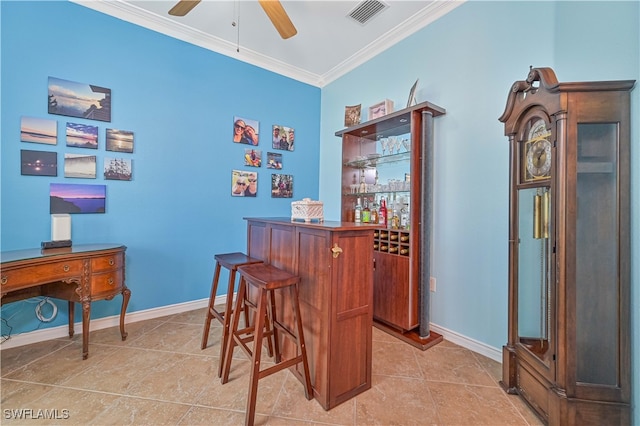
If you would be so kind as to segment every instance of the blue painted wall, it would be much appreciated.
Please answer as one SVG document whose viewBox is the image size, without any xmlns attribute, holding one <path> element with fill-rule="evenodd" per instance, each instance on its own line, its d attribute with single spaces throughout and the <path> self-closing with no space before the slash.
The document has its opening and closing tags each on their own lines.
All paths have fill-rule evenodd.
<svg viewBox="0 0 640 426">
<path fill-rule="evenodd" d="M 327 214 L 339 217 L 340 164 L 334 160 L 340 151 L 340 139 L 333 134 L 343 127 L 344 105 L 362 104 L 364 110 L 385 98 L 394 101 L 397 109 L 405 107 L 410 86 L 419 77 L 418 101 L 430 101 L 447 109 L 447 115 L 435 119 L 435 192 L 433 274 L 437 283 L 437 291 L 431 294 L 431 322 L 494 349 L 495 353 L 507 342 L 508 145 L 503 126 L 498 120 L 504 109 L 509 90 L 514 81 L 525 79 L 530 66 L 553 67 L 560 81 L 616 80 L 638 79 L 632 95 L 632 349 L 634 424 L 640 424 L 639 402 L 640 376 L 640 146 L 637 139 L 640 132 L 640 32 L 640 2 L 501 2 L 471 1 L 463 5 L 324 88 L 322 92 L 321 165 L 320 199 L 324 200 Z"/>
<path fill-rule="evenodd" d="M 246 244 L 245 216 L 290 215 L 290 202 L 307 197 L 318 199 L 320 89 L 165 36 L 68 2 L 1 2 L 2 18 L 1 240 L 2 250 L 30 248 L 50 239 L 49 185 L 53 182 L 107 185 L 106 214 L 72 215 L 72 239 L 74 243 L 115 242 L 127 245 L 127 282 L 132 291 L 129 313 L 209 297 L 214 253 L 245 250 Z M 108 123 L 47 114 L 48 76 L 110 88 L 112 92 L 112 121 Z M 133 178 L 131 182 L 96 179 L 63 178 L 63 153 L 97 154 L 99 172 L 105 157 L 133 158 Z M 295 151 L 274 151 L 283 154 L 283 173 L 294 175 L 294 199 L 270 198 L 271 169 L 266 169 L 266 155 L 271 149 L 271 126 L 275 123 L 296 129 Z M 232 143 L 233 117 L 237 115 L 259 121 L 263 167 L 251 168 L 244 166 L 244 149 L 250 146 Z M 58 120 L 58 142 L 57 146 L 20 142 L 20 116 L 30 116 Z M 58 152 L 58 177 L 20 176 L 20 149 Z M 58 303 L 61 312 L 53 323 L 42 325 L 35 319 L 33 304 L 16 303 L 3 307 L 2 318 L 11 317 L 12 333 L 65 324 L 66 304 Z M 65 147 L 66 121 L 99 126 L 99 150 Z M 231 169 L 258 171 L 258 197 L 231 198 Z M 134 131 L 134 153 L 118 155 L 105 151 L 105 128 Z M 119 302 L 99 302 L 92 306 L 92 319 L 119 313 Z"/>
</svg>

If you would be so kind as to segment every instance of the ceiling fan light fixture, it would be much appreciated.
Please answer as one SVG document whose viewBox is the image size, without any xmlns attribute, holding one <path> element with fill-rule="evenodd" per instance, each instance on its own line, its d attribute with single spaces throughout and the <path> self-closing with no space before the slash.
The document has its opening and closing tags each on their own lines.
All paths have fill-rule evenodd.
<svg viewBox="0 0 640 426">
<path fill-rule="evenodd" d="M 364 0 L 355 7 L 347 16 L 351 18 L 356 21 L 362 25 L 366 24 L 375 16 L 381 12 L 388 7 L 388 5 L 378 0 Z"/>
</svg>

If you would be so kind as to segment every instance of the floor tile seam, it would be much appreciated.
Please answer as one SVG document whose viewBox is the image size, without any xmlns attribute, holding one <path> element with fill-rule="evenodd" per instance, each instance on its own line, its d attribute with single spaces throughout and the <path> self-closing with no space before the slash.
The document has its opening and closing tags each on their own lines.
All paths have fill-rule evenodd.
<svg viewBox="0 0 640 426">
<path fill-rule="evenodd" d="M 68 342 L 70 343 L 64 345 L 59 348 L 45 354 L 32 360 L 25 364 L 21 364 L 17 366 L 15 368 L 8 372 L 6 374 L 10 374 L 24 367 L 26 367 L 36 362 L 54 354 L 63 349 L 68 347 L 70 345 L 74 343 L 72 342 Z M 3 373 L 0 377 L 5 378 L 5 373 L 4 375 Z"/>
<path fill-rule="evenodd" d="M 72 386 L 61 384 L 53 384 L 38 382 L 24 381 L 12 380 L 28 384 L 49 386 L 53 388 L 77 391 L 81 392 L 94 394 L 109 395 L 121 398 L 129 398 L 150 401 L 162 403 L 173 404 L 191 407 L 196 404 L 182 402 L 180 401 L 163 399 L 145 396 L 108 391 Z M 48 392 L 35 400 L 36 402 L 50 392 Z M 216 408 L 214 407 L 204 407 L 207 408 Z M 12 379 L 4 379 L 8 381 Z"/>
<path fill-rule="evenodd" d="M 424 381 L 430 383 L 438 383 L 455 385 L 464 386 L 468 386 L 482 388 L 495 389 L 502 390 L 500 386 L 497 385 L 493 386 L 485 385 L 476 383 L 460 382 L 456 382 L 444 380 L 435 380 L 426 378 Z"/>
<path fill-rule="evenodd" d="M 209 358 L 219 358 L 219 354 L 204 354 L 193 352 L 188 352 L 176 350 L 157 349 L 153 348 L 149 348 L 138 346 L 126 346 L 113 344 L 103 343 L 94 343 L 94 345 L 99 346 L 110 347 L 118 349 L 130 349 L 143 351 L 156 352 L 170 354 L 195 355 L 194 356 Z"/>
<path fill-rule="evenodd" d="M 520 397 L 519 395 L 511 395 L 506 392 L 504 392 L 505 395 L 509 403 L 522 419 L 524 424 L 526 425 L 530 425 L 531 424 L 524 416 L 521 408 L 517 406 L 514 402 L 515 399 L 509 396 L 513 396 L 517 398 L 521 398 Z M 531 408 L 522 400 L 525 406 L 525 409 L 529 409 L 534 415 L 535 417 L 535 414 Z"/>
<path fill-rule="evenodd" d="M 423 382 L 427 380 L 423 377 L 407 376 L 397 374 L 387 373 L 377 373 L 373 372 L 372 375 L 375 376 L 385 377 L 392 378 L 402 379 L 406 379 Z"/>
</svg>

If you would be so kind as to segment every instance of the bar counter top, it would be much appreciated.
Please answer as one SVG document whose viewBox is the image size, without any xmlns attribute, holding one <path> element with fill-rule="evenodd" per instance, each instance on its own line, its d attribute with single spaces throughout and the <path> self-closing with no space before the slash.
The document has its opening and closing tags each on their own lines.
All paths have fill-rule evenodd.
<svg viewBox="0 0 640 426">
<path fill-rule="evenodd" d="M 369 223 L 341 222 L 342 221 L 325 221 L 321 222 L 317 221 L 310 222 L 306 222 L 298 220 L 293 221 L 288 217 L 245 217 L 242 219 L 249 221 L 255 221 L 272 224 L 282 224 L 280 225 L 288 224 L 295 226 L 313 228 L 321 228 L 340 231 L 351 230 L 360 230 L 364 228 L 370 228 L 374 229 L 379 227 L 379 224 Z"/>
</svg>

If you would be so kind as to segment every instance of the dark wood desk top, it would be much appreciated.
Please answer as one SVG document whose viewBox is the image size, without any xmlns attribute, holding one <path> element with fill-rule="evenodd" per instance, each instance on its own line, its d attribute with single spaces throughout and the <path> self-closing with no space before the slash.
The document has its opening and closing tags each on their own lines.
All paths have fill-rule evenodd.
<svg viewBox="0 0 640 426">
<path fill-rule="evenodd" d="M 79 244 L 71 247 L 50 249 L 44 250 L 38 248 L 7 251 L 0 252 L 0 260 L 2 264 L 27 260 L 32 260 L 40 258 L 48 258 L 58 256 L 73 254 L 86 254 L 93 251 L 102 251 L 114 249 L 119 249 L 125 246 L 119 244 Z"/>
<path fill-rule="evenodd" d="M 368 228 L 372 229 L 379 228 L 379 224 L 367 223 L 343 222 L 339 221 L 328 221 L 320 222 L 316 221 L 312 222 L 305 222 L 300 220 L 292 221 L 290 217 L 244 217 L 245 220 L 265 223 L 276 224 L 314 228 L 343 231 L 346 230 L 360 230 Z"/>
</svg>

